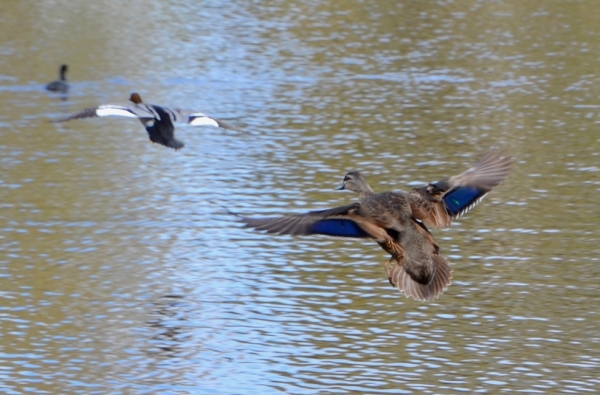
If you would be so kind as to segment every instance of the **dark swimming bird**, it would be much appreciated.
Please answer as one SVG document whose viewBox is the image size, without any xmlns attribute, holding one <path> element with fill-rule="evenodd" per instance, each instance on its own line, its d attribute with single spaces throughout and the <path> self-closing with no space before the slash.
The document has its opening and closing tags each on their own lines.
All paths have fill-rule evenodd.
<svg viewBox="0 0 600 395">
<path fill-rule="evenodd" d="M 66 93 L 70 87 L 66 81 L 66 72 L 69 70 L 66 64 L 61 65 L 59 72 L 60 79 L 49 83 L 46 87 L 47 90 L 55 92 Z"/>
<path fill-rule="evenodd" d="M 310 235 L 317 234 L 340 237 L 374 239 L 391 257 L 386 266 L 389 281 L 408 297 L 418 300 L 435 300 L 448 286 L 452 277 L 452 271 L 447 260 L 439 254 L 439 248 L 425 224 L 441 228 L 450 226 L 453 219 L 462 215 L 479 203 L 487 193 L 499 185 L 508 177 L 512 164 L 512 159 L 501 151 L 489 151 L 472 167 L 461 174 L 406 192 L 389 192 L 375 193 L 361 174 L 355 171 L 347 173 L 340 188 L 360 193 L 359 201 L 349 205 L 330 209 L 309 212 L 305 214 L 266 218 L 256 218 L 240 217 L 246 226 L 271 233 L 294 235 Z"/>
<path fill-rule="evenodd" d="M 130 100 L 132 103 L 124 105 L 115 105 L 111 104 L 101 105 L 97 107 L 85 109 L 78 113 L 56 121 L 62 122 L 74 119 L 97 117 L 114 116 L 138 118 L 147 130 L 151 141 L 177 150 L 184 147 L 184 143 L 174 137 L 174 127 L 173 122 L 186 123 L 193 126 L 208 125 L 241 132 L 241 130 L 225 122 L 202 113 L 189 110 L 177 109 L 171 109 L 164 107 L 143 103 L 138 93 L 131 93 Z"/>
</svg>

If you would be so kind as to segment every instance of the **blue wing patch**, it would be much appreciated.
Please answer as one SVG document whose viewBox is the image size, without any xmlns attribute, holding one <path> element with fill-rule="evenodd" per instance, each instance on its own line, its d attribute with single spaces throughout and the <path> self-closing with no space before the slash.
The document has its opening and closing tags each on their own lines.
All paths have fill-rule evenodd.
<svg viewBox="0 0 600 395">
<path fill-rule="evenodd" d="M 315 223 L 310 226 L 310 232 L 314 234 L 318 234 L 341 237 L 358 238 L 370 238 L 371 236 L 365 231 L 354 221 L 346 219 L 326 219 Z"/>
<path fill-rule="evenodd" d="M 443 198 L 445 204 L 447 208 L 448 213 L 453 216 L 456 216 L 461 214 L 479 201 L 487 192 L 474 187 L 464 186 L 466 187 L 460 187 L 446 194 Z"/>
</svg>

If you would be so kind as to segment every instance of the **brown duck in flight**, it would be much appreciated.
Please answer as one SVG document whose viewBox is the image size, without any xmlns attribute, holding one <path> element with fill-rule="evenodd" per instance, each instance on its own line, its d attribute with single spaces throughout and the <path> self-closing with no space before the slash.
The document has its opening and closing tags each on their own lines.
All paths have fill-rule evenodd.
<svg viewBox="0 0 600 395">
<path fill-rule="evenodd" d="M 439 248 L 425 224 L 440 228 L 451 226 L 453 219 L 462 215 L 479 203 L 487 193 L 499 185 L 508 177 L 512 164 L 512 159 L 501 151 L 489 151 L 471 168 L 460 174 L 413 190 L 407 193 L 403 191 L 375 193 L 361 174 L 355 171 L 347 173 L 340 188 L 359 193 L 359 201 L 349 205 L 325 210 L 313 211 L 304 214 L 265 218 L 240 217 L 246 226 L 271 233 L 293 235 L 310 235 L 317 234 L 349 238 L 373 238 L 391 257 L 386 266 L 389 281 L 408 297 L 418 300 L 434 300 L 449 286 L 452 275 L 448 260 L 439 254 Z"/>
</svg>

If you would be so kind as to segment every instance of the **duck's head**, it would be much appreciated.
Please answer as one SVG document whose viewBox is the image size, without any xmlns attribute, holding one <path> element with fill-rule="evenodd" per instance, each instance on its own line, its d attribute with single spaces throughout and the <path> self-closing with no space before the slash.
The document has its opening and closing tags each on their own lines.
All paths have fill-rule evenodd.
<svg viewBox="0 0 600 395">
<path fill-rule="evenodd" d="M 351 171 L 346 174 L 344 178 L 341 186 L 336 189 L 340 190 L 344 190 L 346 189 L 354 192 L 363 193 L 367 192 L 372 193 L 374 192 L 360 172 L 356 171 Z"/>
<path fill-rule="evenodd" d="M 139 94 L 134 92 L 135 93 L 132 93 L 129 100 L 136 104 L 141 104 L 142 102 L 142 100 Z"/>
</svg>

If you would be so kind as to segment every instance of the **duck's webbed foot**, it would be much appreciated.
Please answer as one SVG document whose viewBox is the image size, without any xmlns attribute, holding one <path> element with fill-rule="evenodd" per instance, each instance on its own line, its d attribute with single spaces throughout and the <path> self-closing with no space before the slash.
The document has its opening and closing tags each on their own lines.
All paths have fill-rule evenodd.
<svg viewBox="0 0 600 395">
<path fill-rule="evenodd" d="M 385 265 L 389 281 L 392 286 L 397 286 L 393 279 L 393 274 L 395 271 L 394 269 L 402 268 L 404 264 L 404 250 L 398 244 L 391 242 L 387 242 L 384 249 L 389 252 L 391 256 Z"/>
<path fill-rule="evenodd" d="M 399 244 L 392 240 L 387 240 L 384 242 L 379 242 L 380 246 L 387 252 L 391 255 L 391 257 L 389 261 L 390 262 L 395 259 L 398 263 L 399 262 L 403 259 L 404 255 L 404 250 Z"/>
</svg>

